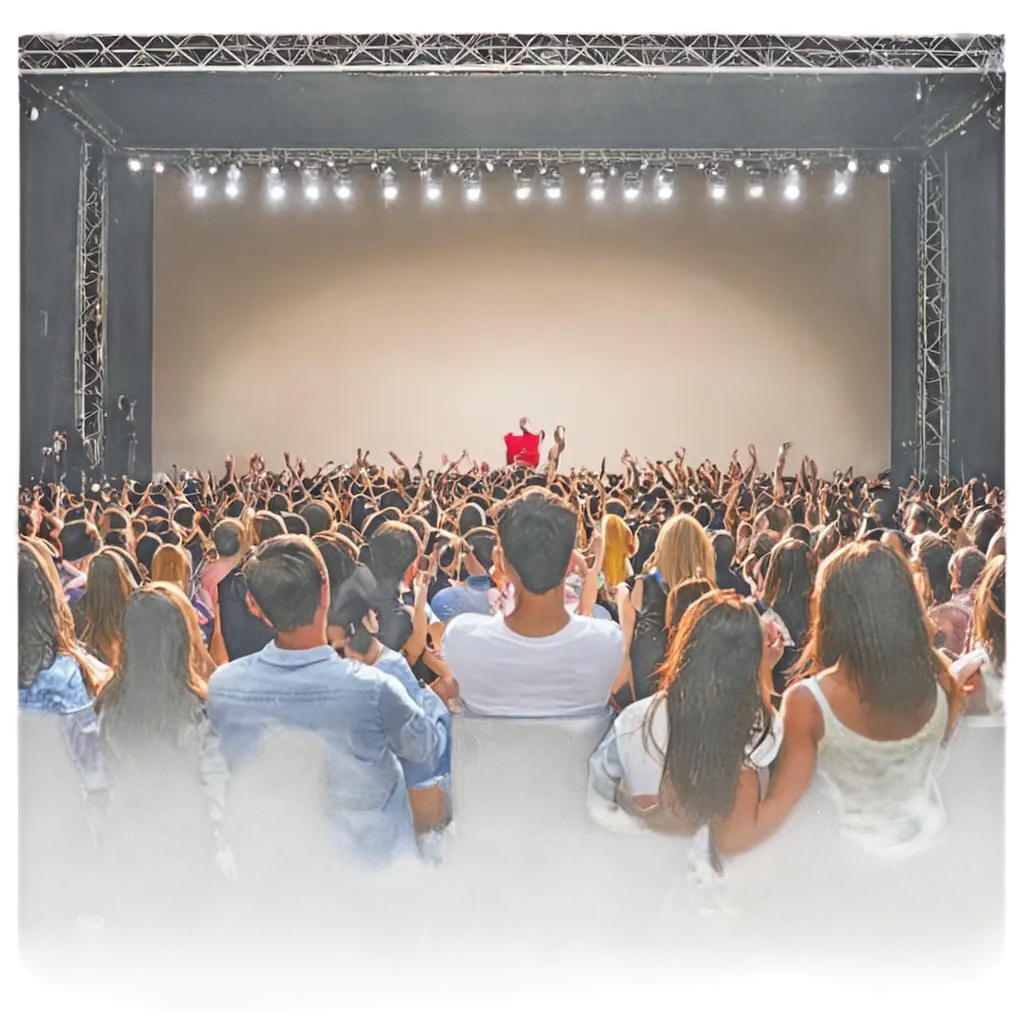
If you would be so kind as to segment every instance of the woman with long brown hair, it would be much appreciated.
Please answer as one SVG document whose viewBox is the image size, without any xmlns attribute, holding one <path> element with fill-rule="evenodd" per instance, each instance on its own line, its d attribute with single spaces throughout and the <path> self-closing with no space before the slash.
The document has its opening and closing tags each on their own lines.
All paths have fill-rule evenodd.
<svg viewBox="0 0 1024 1024">
<path fill-rule="evenodd" d="M 907 562 L 891 548 L 873 540 L 848 544 L 827 558 L 819 571 L 814 594 L 808 644 L 798 670 L 810 676 L 788 689 L 781 705 L 785 739 L 768 797 L 762 801 L 750 786 L 741 794 L 732 829 L 720 837 L 723 853 L 734 853 L 759 843 L 785 819 L 818 772 L 835 795 L 843 833 L 872 850 L 912 847 L 936 834 L 945 821 L 942 801 L 932 773 L 939 749 L 963 707 L 963 693 L 948 672 L 948 663 L 931 645 L 925 610 Z"/>
<path fill-rule="evenodd" d="M 975 589 L 973 611 L 972 638 L 972 650 L 952 665 L 951 672 L 956 678 L 965 682 L 974 675 L 976 682 L 966 707 L 968 713 L 1000 716 L 1004 715 L 1004 670 L 1006 654 L 1005 590 L 1006 576 L 1006 555 L 998 555 L 990 561 L 980 576 Z"/>
<path fill-rule="evenodd" d="M 101 550 L 92 559 L 89 565 L 85 594 L 74 608 L 74 619 L 79 639 L 86 649 L 105 664 L 112 667 L 117 664 L 121 642 L 121 621 L 128 598 L 135 589 L 135 585 L 126 565 L 117 553 L 111 550 Z"/>
<path fill-rule="evenodd" d="M 814 582 L 814 555 L 807 543 L 797 540 L 786 540 L 776 545 L 770 553 L 762 591 L 762 599 L 765 613 L 777 618 L 784 631 L 786 650 L 773 671 L 774 692 L 781 695 L 786 686 L 788 675 L 796 663 L 805 643 L 809 622 L 811 594 Z"/>
<path fill-rule="evenodd" d="M 162 544 L 157 550 L 153 558 L 150 576 L 151 581 L 172 583 L 177 586 L 186 597 L 190 598 L 204 646 L 208 646 L 212 637 L 214 622 L 213 612 L 207 605 L 192 594 L 192 568 L 190 556 L 183 547 L 172 544 Z"/>
</svg>

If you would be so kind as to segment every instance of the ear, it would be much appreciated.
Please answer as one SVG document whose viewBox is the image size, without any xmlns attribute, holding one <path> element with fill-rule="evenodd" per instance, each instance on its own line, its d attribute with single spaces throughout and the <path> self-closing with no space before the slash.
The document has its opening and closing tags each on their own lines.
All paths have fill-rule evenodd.
<svg viewBox="0 0 1024 1024">
<path fill-rule="evenodd" d="M 250 613 L 260 619 L 272 628 L 274 628 L 269 619 L 265 616 L 251 593 L 247 591 L 246 596 L 246 605 Z"/>
</svg>

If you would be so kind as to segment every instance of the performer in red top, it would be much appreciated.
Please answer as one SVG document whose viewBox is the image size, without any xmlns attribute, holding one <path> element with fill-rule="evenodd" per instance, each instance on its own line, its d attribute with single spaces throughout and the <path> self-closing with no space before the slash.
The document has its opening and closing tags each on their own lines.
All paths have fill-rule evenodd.
<svg viewBox="0 0 1024 1024">
<path fill-rule="evenodd" d="M 529 422 L 528 417 L 523 417 L 519 422 L 520 434 L 508 433 L 504 436 L 506 451 L 506 465 L 522 463 L 535 467 L 539 466 L 540 454 L 540 445 L 545 436 L 543 429 L 539 434 L 533 434 L 526 429 Z"/>
</svg>

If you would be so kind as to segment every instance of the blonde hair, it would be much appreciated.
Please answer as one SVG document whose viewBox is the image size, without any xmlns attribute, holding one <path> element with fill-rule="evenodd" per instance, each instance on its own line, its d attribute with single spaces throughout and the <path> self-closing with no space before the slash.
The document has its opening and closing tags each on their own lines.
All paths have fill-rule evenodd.
<svg viewBox="0 0 1024 1024">
<path fill-rule="evenodd" d="M 713 584 L 716 578 L 714 551 L 711 540 L 698 521 L 688 514 L 680 513 L 666 521 L 659 532 L 654 551 L 645 567 L 648 572 L 656 568 L 661 574 L 663 582 L 670 590 L 683 581 L 696 577 L 706 579 Z"/>
<path fill-rule="evenodd" d="M 602 521 L 601 528 L 605 543 L 603 560 L 601 569 L 608 587 L 613 587 L 625 581 L 629 574 L 627 563 L 628 558 L 636 552 L 636 541 L 625 521 L 619 515 L 609 514 Z"/>
<path fill-rule="evenodd" d="M 175 584 L 187 595 L 189 588 L 191 571 L 189 559 L 184 549 L 177 545 L 163 544 L 156 550 L 152 560 L 150 579 L 154 582 L 167 582 Z"/>
</svg>

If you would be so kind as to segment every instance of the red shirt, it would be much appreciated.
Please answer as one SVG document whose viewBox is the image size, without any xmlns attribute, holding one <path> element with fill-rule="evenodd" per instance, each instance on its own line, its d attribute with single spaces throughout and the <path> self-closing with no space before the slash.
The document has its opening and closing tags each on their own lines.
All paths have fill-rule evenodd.
<svg viewBox="0 0 1024 1024">
<path fill-rule="evenodd" d="M 540 454 L 540 436 L 524 430 L 521 434 L 509 433 L 504 436 L 506 448 L 506 464 L 524 463 L 534 467 L 539 466 Z"/>
</svg>

